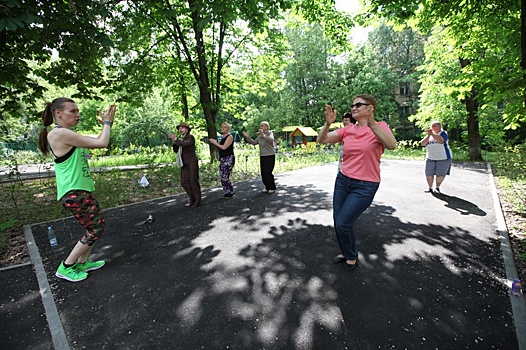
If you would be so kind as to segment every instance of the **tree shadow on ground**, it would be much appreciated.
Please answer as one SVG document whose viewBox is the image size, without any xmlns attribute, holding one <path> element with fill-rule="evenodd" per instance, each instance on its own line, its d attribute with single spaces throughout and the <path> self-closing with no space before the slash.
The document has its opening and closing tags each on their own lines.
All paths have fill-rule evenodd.
<svg viewBox="0 0 526 350">
<path fill-rule="evenodd" d="M 324 349 L 408 347 L 425 348 L 482 343 L 486 347 L 507 347 L 514 336 L 509 307 L 503 307 L 502 302 L 506 295 L 497 277 L 502 271 L 497 242 L 485 242 L 459 227 L 403 222 L 395 216 L 395 208 L 373 204 L 356 225 L 362 266 L 351 274 L 329 261 L 337 252 L 332 225 L 331 209 L 332 193 L 320 190 L 313 179 L 308 185 L 288 186 L 272 195 L 258 193 L 259 181 L 238 184 L 235 199 L 223 200 L 218 190 L 207 191 L 201 208 L 184 208 L 186 198 L 181 195 L 109 210 L 106 214 L 108 235 L 98 244 L 95 257 L 106 258 L 109 262 L 102 270 L 91 273 L 87 281 L 77 284 L 58 281 L 53 276 L 56 266 L 69 251 L 81 232 L 74 218 L 54 223 L 63 244 L 56 250 L 46 245 L 45 224 L 33 226 L 58 309 L 72 348 L 126 349 L 227 349 Z M 156 220 L 150 225 L 142 224 L 150 212 Z M 481 319 L 480 297 L 486 306 Z"/>
</svg>

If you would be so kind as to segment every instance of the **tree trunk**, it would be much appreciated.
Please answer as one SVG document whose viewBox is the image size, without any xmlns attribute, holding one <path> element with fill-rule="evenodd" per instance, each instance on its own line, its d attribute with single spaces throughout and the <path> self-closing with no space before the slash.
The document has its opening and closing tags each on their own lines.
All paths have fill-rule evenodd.
<svg viewBox="0 0 526 350">
<path fill-rule="evenodd" d="M 468 134 L 468 141 L 469 159 L 473 161 L 483 161 L 481 151 L 480 132 L 479 128 L 478 111 L 478 103 L 474 97 L 476 92 L 472 91 L 469 98 L 466 98 L 465 104 L 468 114 L 467 120 Z"/>
<path fill-rule="evenodd" d="M 523 75 L 524 85 L 522 86 L 526 86 L 526 0 L 521 0 L 521 67 L 523 71 Z M 525 91 L 523 98 L 524 96 L 524 103 L 526 109 L 526 93 Z"/>
<path fill-rule="evenodd" d="M 2 110 L 0 110 L 0 121 L 2 121 L 1 130 L 5 137 L 8 137 L 9 135 L 9 131 L 6 125 Z"/>
<path fill-rule="evenodd" d="M 479 128 L 478 111 L 478 102 L 476 96 L 476 90 L 473 88 L 469 94 L 465 99 L 465 104 L 468 115 L 467 119 L 468 135 L 468 141 L 469 159 L 473 161 L 483 161 L 481 151 L 480 132 Z M 460 58 L 461 68 L 464 68 L 470 64 L 470 60 Z"/>
<path fill-rule="evenodd" d="M 181 102 L 183 107 L 182 110 L 185 122 L 186 121 L 188 121 L 189 117 L 188 97 L 187 94 L 186 90 L 186 86 L 184 82 L 184 77 L 180 77 L 181 95 Z"/>
<path fill-rule="evenodd" d="M 201 19 L 200 14 L 196 11 L 192 11 L 191 15 L 192 19 L 195 38 L 198 64 L 197 72 L 194 72 L 199 87 L 200 97 L 200 101 L 204 114 L 206 122 L 208 138 L 217 138 L 217 130 L 215 125 L 218 112 L 215 108 L 212 99 L 212 87 L 210 83 L 206 61 L 206 50 L 204 40 L 204 35 L 202 30 L 199 26 L 199 22 Z M 219 152 L 217 148 L 209 143 L 210 157 L 211 161 L 219 158 Z M 190 0 L 189 3 L 191 9 L 193 7 L 194 1 Z"/>
</svg>

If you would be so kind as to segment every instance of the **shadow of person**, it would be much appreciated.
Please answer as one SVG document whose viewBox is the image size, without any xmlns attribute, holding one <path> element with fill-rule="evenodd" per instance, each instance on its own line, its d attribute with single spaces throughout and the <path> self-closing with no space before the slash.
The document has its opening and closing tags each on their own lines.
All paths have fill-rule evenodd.
<svg viewBox="0 0 526 350">
<path fill-rule="evenodd" d="M 436 198 L 446 202 L 445 207 L 449 208 L 458 212 L 463 215 L 470 215 L 485 216 L 488 214 L 481 209 L 475 204 L 460 198 L 454 196 L 446 195 L 447 194 L 433 192 L 433 196 Z"/>
</svg>

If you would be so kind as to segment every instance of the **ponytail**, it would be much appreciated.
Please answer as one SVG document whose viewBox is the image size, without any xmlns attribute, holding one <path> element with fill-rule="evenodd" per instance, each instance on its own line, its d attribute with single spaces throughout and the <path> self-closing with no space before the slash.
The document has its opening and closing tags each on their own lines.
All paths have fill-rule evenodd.
<svg viewBox="0 0 526 350">
<path fill-rule="evenodd" d="M 72 99 L 66 98 L 57 98 L 50 103 L 46 103 L 46 106 L 43 112 L 41 117 L 44 127 L 39 134 L 39 138 L 38 147 L 43 154 L 47 156 L 49 153 L 49 143 L 47 137 L 48 134 L 47 127 L 51 125 L 54 121 L 55 114 L 55 110 L 59 110 L 63 108 L 64 103 L 70 102 L 75 103 Z"/>
</svg>

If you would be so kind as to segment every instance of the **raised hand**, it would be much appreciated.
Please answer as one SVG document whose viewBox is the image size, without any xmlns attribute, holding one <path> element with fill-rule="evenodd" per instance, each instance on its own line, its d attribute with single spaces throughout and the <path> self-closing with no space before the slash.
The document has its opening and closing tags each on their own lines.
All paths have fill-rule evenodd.
<svg viewBox="0 0 526 350">
<path fill-rule="evenodd" d="M 326 105 L 325 108 L 325 118 L 328 125 L 332 124 L 336 120 L 337 114 L 337 110 L 332 108 L 330 105 Z"/>
<path fill-rule="evenodd" d="M 109 108 L 106 110 L 104 114 L 99 110 L 97 110 L 97 111 L 99 115 L 97 118 L 97 121 L 102 124 L 104 124 L 105 121 L 108 121 L 112 123 L 113 125 L 116 108 L 117 107 L 113 104 L 111 104 Z"/>
</svg>

